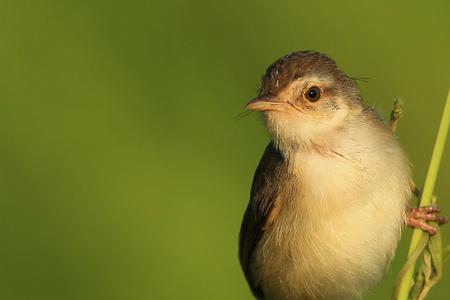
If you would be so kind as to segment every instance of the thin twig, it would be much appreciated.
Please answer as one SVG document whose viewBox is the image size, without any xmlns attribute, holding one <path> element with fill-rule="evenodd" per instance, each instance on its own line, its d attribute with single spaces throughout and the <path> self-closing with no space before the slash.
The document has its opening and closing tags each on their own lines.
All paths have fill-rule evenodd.
<svg viewBox="0 0 450 300">
<path fill-rule="evenodd" d="M 418 246 L 414 251 L 408 258 L 405 264 L 402 268 L 398 276 L 399 281 L 403 278 L 410 268 L 416 264 L 416 262 L 423 251 L 426 247 L 428 242 L 428 236 L 424 235 L 421 239 L 421 240 Z M 400 287 L 401 286 L 397 285 L 394 291 L 394 295 L 393 299 L 397 299 L 400 292 Z"/>
<path fill-rule="evenodd" d="M 399 121 L 401 118 L 403 114 L 403 108 L 404 102 L 400 99 L 402 98 L 397 98 L 394 102 L 394 106 L 392 112 L 391 111 L 390 123 L 391 130 L 395 132 Z"/>
<path fill-rule="evenodd" d="M 450 123 L 450 88 L 449 90 L 437 137 L 434 148 L 423 191 L 420 203 L 420 206 L 427 206 L 431 204 L 433 192 L 441 160 Z M 411 284 L 414 272 L 415 263 L 408 268 L 398 284 L 398 295 L 397 300 L 407 300 L 410 294 Z M 413 233 L 409 250 L 408 257 L 414 254 L 424 234 L 420 229 L 415 229 Z"/>
<path fill-rule="evenodd" d="M 403 108 L 404 104 L 403 100 L 400 99 L 402 98 L 398 98 L 394 100 L 394 104 L 391 112 L 390 121 L 389 125 L 392 131 L 395 132 L 397 128 L 399 120 L 400 120 L 403 115 Z M 411 182 L 411 191 L 419 200 L 421 193 L 417 186 L 415 182 Z"/>
</svg>

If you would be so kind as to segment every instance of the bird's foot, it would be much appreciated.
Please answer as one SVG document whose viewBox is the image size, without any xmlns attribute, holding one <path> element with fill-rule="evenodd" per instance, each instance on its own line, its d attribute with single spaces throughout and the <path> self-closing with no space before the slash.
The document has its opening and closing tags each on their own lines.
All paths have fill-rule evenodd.
<svg viewBox="0 0 450 300">
<path fill-rule="evenodd" d="M 432 235 L 436 234 L 437 229 L 431 225 L 426 222 L 431 221 L 438 223 L 436 224 L 441 225 L 448 223 L 448 218 L 444 216 L 439 215 L 440 209 L 437 205 L 433 205 L 431 206 L 427 206 L 415 208 L 410 209 L 407 214 L 406 222 L 408 227 L 413 228 L 418 228 Z"/>
</svg>

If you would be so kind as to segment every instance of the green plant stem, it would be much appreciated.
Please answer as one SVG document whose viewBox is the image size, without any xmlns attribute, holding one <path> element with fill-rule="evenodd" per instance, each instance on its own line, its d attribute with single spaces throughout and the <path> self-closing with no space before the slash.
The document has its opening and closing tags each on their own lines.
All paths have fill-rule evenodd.
<svg viewBox="0 0 450 300">
<path fill-rule="evenodd" d="M 449 89 L 439 129 L 427 175 L 420 202 L 420 206 L 425 206 L 430 205 L 441 160 L 450 123 L 450 89 Z M 415 266 L 413 264 L 405 273 L 400 283 L 397 300 L 408 300 Z M 411 241 L 408 253 L 408 257 L 412 255 L 420 242 L 423 235 L 423 231 L 415 228 Z"/>
</svg>

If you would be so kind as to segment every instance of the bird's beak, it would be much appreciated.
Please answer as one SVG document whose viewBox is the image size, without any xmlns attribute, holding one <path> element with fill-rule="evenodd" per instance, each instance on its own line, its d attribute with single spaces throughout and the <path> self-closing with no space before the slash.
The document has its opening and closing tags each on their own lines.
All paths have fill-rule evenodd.
<svg viewBox="0 0 450 300">
<path fill-rule="evenodd" d="M 260 111 L 279 110 L 281 102 L 277 101 L 278 100 L 274 97 L 268 96 L 261 96 L 251 100 L 251 101 L 247 103 L 246 108 L 247 110 L 258 111 Z"/>
</svg>

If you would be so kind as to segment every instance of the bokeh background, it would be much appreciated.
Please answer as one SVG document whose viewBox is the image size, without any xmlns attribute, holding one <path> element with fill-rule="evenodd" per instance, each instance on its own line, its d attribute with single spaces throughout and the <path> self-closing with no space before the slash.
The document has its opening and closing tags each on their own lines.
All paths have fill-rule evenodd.
<svg viewBox="0 0 450 300">
<path fill-rule="evenodd" d="M 4 0 L 0 5 L 0 299 L 216 299 L 252 299 L 237 260 L 237 237 L 242 215 L 246 205 L 253 173 L 268 139 L 259 116 L 255 114 L 237 120 L 247 100 L 255 96 L 260 77 L 268 64 L 288 52 L 301 49 L 314 49 L 330 54 L 350 76 L 371 78 L 360 85 L 366 104 L 375 106 L 387 117 L 394 98 L 400 96 L 406 101 L 405 114 L 399 126 L 399 137 L 414 164 L 416 181 L 423 184 L 450 79 L 450 1 L 266 1 L 94 1 L 44 0 L 38 1 Z M 390 270 L 380 286 L 366 295 L 365 299 L 389 299 L 397 272 L 404 260 L 411 232 L 407 232 Z M 436 192 L 445 211 L 450 215 L 450 150 L 448 146 L 443 160 Z M 448 299 L 450 282 L 450 264 L 441 283 L 433 289 L 430 299 Z M 445 243 L 450 243 L 449 226 L 444 232 Z"/>
</svg>

